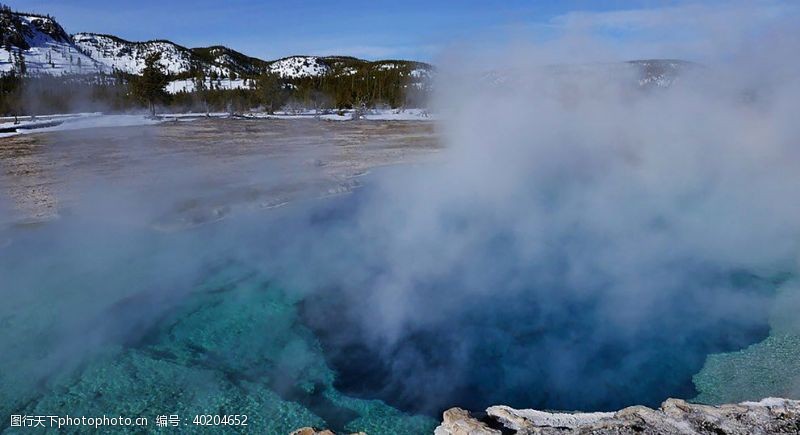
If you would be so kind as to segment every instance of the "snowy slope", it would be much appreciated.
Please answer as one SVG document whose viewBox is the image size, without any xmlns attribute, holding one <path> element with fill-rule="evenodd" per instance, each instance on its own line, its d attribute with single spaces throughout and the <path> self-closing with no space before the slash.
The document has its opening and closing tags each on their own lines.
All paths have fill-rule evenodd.
<svg viewBox="0 0 800 435">
<path fill-rule="evenodd" d="M 27 75 L 37 75 L 94 74 L 107 71 L 107 67 L 83 53 L 55 20 L 44 16 L 17 13 L 3 10 L 0 14 L 0 32 L 2 32 L 2 45 L 0 45 L 0 72 L 7 73 L 13 70 L 18 73 L 24 68 Z"/>
<path fill-rule="evenodd" d="M 140 74 L 144 67 L 145 59 L 153 52 L 161 53 L 160 64 L 164 72 L 174 75 L 185 74 L 195 71 L 202 71 L 206 75 L 215 75 L 219 77 L 226 77 L 258 74 L 266 68 L 268 62 L 250 57 L 224 46 L 203 47 L 190 49 L 168 41 L 160 40 L 141 42 L 128 41 L 114 36 L 89 33 L 78 33 L 73 36 L 75 43 L 95 59 L 107 65 L 113 69 L 132 74 Z"/>
<path fill-rule="evenodd" d="M 194 91 L 195 81 L 187 78 L 201 71 L 206 77 L 206 87 L 217 89 L 239 89 L 252 87 L 252 81 L 247 80 L 267 70 L 288 80 L 329 75 L 334 77 L 351 76 L 373 76 L 390 71 L 395 72 L 405 80 L 404 88 L 430 89 L 434 68 L 425 63 L 396 60 L 369 61 L 345 56 L 292 56 L 272 61 L 266 61 L 248 56 L 223 46 L 187 48 L 166 40 L 156 40 L 141 42 L 128 41 L 111 35 L 80 33 L 70 36 L 52 17 L 15 12 L 3 7 L 0 11 L 0 74 L 25 70 L 27 75 L 93 75 L 118 71 L 130 74 L 141 74 L 147 57 L 153 52 L 162 55 L 159 62 L 164 72 L 174 76 L 168 87 L 170 93 Z M 568 74 L 591 74 L 600 71 L 610 71 L 628 76 L 632 71 L 641 88 L 669 87 L 689 63 L 676 60 L 652 59 L 609 64 L 554 66 L 555 70 Z M 514 77 L 523 78 L 528 76 L 528 71 L 502 71 L 485 72 L 485 82 L 495 86 L 515 86 Z"/>
<path fill-rule="evenodd" d="M 262 60 L 248 56 L 224 46 L 212 46 L 191 49 L 201 63 L 205 63 L 207 71 L 214 70 L 221 76 L 230 77 L 232 72 L 239 76 L 246 75 L 256 75 L 266 70 L 268 63 Z"/>
<path fill-rule="evenodd" d="M 273 73 L 279 75 L 283 78 L 293 79 L 307 77 L 317 77 L 327 74 L 331 74 L 335 76 L 347 76 L 355 74 L 360 70 L 365 71 L 377 71 L 400 70 L 400 75 L 408 76 L 412 81 L 416 79 L 426 79 L 431 77 L 433 69 L 430 65 L 418 62 L 391 60 L 368 61 L 351 57 L 337 56 L 320 57 L 314 56 L 292 56 L 274 61 L 269 64 L 269 70 Z"/>
<path fill-rule="evenodd" d="M 269 66 L 269 70 L 273 73 L 285 78 L 291 78 L 314 77 L 320 76 L 329 72 L 331 68 L 321 58 L 313 56 L 293 56 L 273 61 Z"/>
<path fill-rule="evenodd" d="M 161 58 L 159 62 L 164 72 L 171 74 L 177 74 L 189 72 L 193 64 L 193 55 L 190 50 L 168 41 L 131 42 L 109 35 L 86 33 L 78 33 L 73 36 L 74 43 L 94 59 L 106 65 L 111 69 L 133 74 L 140 74 L 145 66 L 145 60 L 151 53 L 161 53 Z"/>
<path fill-rule="evenodd" d="M 224 46 L 189 48 L 162 39 L 142 42 L 129 41 L 112 35 L 92 33 L 78 33 L 71 36 L 51 17 L 13 12 L 4 8 L 0 12 L 0 73 L 19 72 L 24 62 L 27 75 L 51 75 L 113 73 L 141 74 L 147 57 L 154 52 L 161 55 L 159 63 L 165 73 L 182 78 L 193 76 L 199 71 L 210 78 L 230 81 L 218 87 L 244 88 L 245 83 L 235 81 L 245 77 L 253 77 L 267 70 L 288 80 L 327 75 L 346 76 L 374 71 L 398 70 L 412 82 L 430 78 L 432 68 L 429 64 L 392 60 L 372 62 L 345 56 L 293 56 L 271 61 L 266 61 L 248 56 Z M 170 90 L 176 92 L 193 86 L 190 80 L 171 84 Z"/>
</svg>

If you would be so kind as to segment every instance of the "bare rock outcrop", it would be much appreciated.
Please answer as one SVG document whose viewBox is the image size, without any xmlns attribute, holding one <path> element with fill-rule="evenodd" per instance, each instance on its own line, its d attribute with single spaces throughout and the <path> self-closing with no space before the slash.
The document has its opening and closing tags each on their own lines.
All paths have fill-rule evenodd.
<svg viewBox="0 0 800 435">
<path fill-rule="evenodd" d="M 487 409 L 487 414 L 501 423 L 507 428 L 516 431 L 522 431 L 531 426 L 542 427 L 552 427 L 569 429 L 573 429 L 593 423 L 605 418 L 611 418 L 615 413 L 607 412 L 579 413 L 554 413 L 528 409 L 518 410 L 505 406 L 493 406 Z"/>
<path fill-rule="evenodd" d="M 668 399 L 657 409 L 640 406 L 632 406 L 616 412 L 570 413 L 553 413 L 528 409 L 518 410 L 505 406 L 492 406 L 486 410 L 487 418 L 497 425 L 489 424 L 474 417 L 460 408 L 453 408 L 444 412 L 442 424 L 436 429 L 436 435 L 482 435 L 507 433 L 526 434 L 581 434 L 604 435 L 639 434 L 686 435 L 723 435 L 800 434 L 800 400 L 768 398 L 757 402 L 746 402 L 716 406 L 694 404 L 678 399 Z M 503 431 L 490 427 L 503 427 Z"/>
<path fill-rule="evenodd" d="M 502 435 L 500 430 L 493 429 L 484 423 L 470 416 L 468 411 L 456 407 L 446 410 L 443 414 L 443 423 L 435 429 L 434 435 Z"/>
</svg>

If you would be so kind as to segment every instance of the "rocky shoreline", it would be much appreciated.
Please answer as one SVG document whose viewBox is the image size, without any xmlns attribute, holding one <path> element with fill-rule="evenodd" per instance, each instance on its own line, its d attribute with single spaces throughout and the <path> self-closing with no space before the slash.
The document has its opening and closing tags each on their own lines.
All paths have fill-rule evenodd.
<svg viewBox="0 0 800 435">
<path fill-rule="evenodd" d="M 484 417 L 478 418 L 467 411 L 457 407 L 446 410 L 443 414 L 443 421 L 435 430 L 434 435 L 502 435 L 506 434 L 533 435 L 589 434 L 596 435 L 650 434 L 669 435 L 737 435 L 800 434 L 800 401 L 780 398 L 766 398 L 758 402 L 746 402 L 713 406 L 689 403 L 679 399 L 668 399 L 657 409 L 640 406 L 631 406 L 615 412 L 563 413 L 523 409 L 519 410 L 504 406 L 492 406 L 487 409 Z M 290 435 L 335 435 L 331 430 L 319 430 L 307 427 L 296 430 Z"/>
<path fill-rule="evenodd" d="M 627 434 L 712 434 L 717 435 L 800 434 L 800 401 L 777 398 L 767 398 L 757 402 L 747 402 L 715 406 L 694 404 L 678 399 L 668 399 L 657 409 L 640 406 L 631 406 L 615 412 L 569 413 L 554 413 L 528 409 L 518 410 L 505 406 L 491 406 L 486 411 L 486 417 L 479 420 L 461 408 L 452 408 L 444 412 L 442 424 L 436 428 L 435 435 L 442 435 L 560 434 L 592 434 L 596 435 Z"/>
</svg>

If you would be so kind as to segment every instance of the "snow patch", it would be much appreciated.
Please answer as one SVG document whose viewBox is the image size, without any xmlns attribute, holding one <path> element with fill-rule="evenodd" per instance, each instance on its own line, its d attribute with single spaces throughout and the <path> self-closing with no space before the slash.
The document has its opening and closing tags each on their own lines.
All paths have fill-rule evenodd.
<svg viewBox="0 0 800 435">
<path fill-rule="evenodd" d="M 61 124 L 56 126 L 32 130 L 23 130 L 24 133 L 62 131 L 95 128 L 124 127 L 159 124 L 163 120 L 150 118 L 144 115 L 96 115 L 94 116 L 81 116 L 67 119 Z"/>
<path fill-rule="evenodd" d="M 328 73 L 331 69 L 317 57 L 313 56 L 294 56 L 274 61 L 270 64 L 269 69 L 272 73 L 276 74 L 283 78 L 317 77 Z"/>
<path fill-rule="evenodd" d="M 253 80 L 247 79 L 223 79 L 211 80 L 210 78 L 206 78 L 205 83 L 205 88 L 212 90 L 248 89 L 253 89 L 254 85 Z M 194 92 L 196 89 L 197 81 L 193 79 L 182 79 L 169 82 L 166 87 L 166 91 L 171 94 L 175 94 L 181 92 Z"/>
</svg>

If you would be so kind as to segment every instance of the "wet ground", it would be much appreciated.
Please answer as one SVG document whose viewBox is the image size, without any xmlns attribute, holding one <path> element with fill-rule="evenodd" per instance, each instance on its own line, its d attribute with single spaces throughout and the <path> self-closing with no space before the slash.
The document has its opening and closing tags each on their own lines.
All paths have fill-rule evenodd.
<svg viewBox="0 0 800 435">
<path fill-rule="evenodd" d="M 194 175 L 201 188 L 194 190 L 177 211 L 185 215 L 161 223 L 170 228 L 208 219 L 238 207 L 273 207 L 301 197 L 314 197 L 349 191 L 359 183 L 354 178 L 378 166 L 421 161 L 438 149 L 433 123 L 427 122 L 329 122 L 314 120 L 237 120 L 211 119 L 188 122 L 169 122 L 154 126 L 101 128 L 22 135 L 0 139 L 0 185 L 13 204 L 14 220 L 39 221 L 54 218 L 74 204 L 74 195 L 85 190 L 81 183 L 114 183 L 132 190 L 150 188 L 158 180 L 164 180 L 163 188 L 171 189 L 176 172 L 183 177 Z"/>
</svg>

